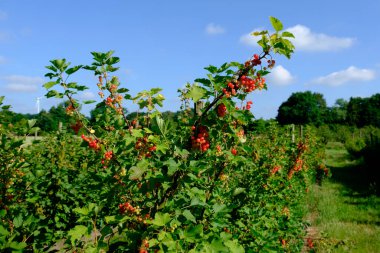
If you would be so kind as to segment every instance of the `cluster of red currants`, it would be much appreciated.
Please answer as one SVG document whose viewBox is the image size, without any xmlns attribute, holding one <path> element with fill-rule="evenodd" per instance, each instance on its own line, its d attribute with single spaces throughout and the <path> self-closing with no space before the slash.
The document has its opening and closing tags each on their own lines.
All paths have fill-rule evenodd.
<svg viewBox="0 0 380 253">
<path fill-rule="evenodd" d="M 154 144 L 150 143 L 147 137 L 143 137 L 145 138 L 139 138 L 136 143 L 135 145 L 135 149 L 138 150 L 139 154 L 139 158 L 145 157 L 147 158 L 151 157 L 152 153 L 152 152 L 156 151 L 157 147 Z"/>
<path fill-rule="evenodd" d="M 298 156 L 294 165 L 288 173 L 288 179 L 291 179 L 294 173 L 300 171 L 302 169 L 303 165 L 303 160 L 299 157 Z"/>
<path fill-rule="evenodd" d="M 210 146 L 209 139 L 209 134 L 206 127 L 204 126 L 199 126 L 197 129 L 194 125 L 192 128 L 192 133 L 193 131 L 191 138 L 192 144 L 192 148 L 195 149 L 199 150 L 203 152 L 207 151 L 208 150 Z"/>
<path fill-rule="evenodd" d="M 222 103 L 218 105 L 217 108 L 217 113 L 218 117 L 224 117 L 226 115 L 227 111 L 226 106 Z"/>
<path fill-rule="evenodd" d="M 78 120 L 75 124 L 71 125 L 71 128 L 77 135 L 79 131 L 83 126 L 82 122 Z"/>
<path fill-rule="evenodd" d="M 66 114 L 70 116 L 72 116 L 74 114 L 75 108 L 72 104 L 71 104 L 67 106 L 66 109 Z"/>
<path fill-rule="evenodd" d="M 81 138 L 85 141 L 88 142 L 90 148 L 96 151 L 98 151 L 100 149 L 100 145 L 99 141 L 90 137 L 88 137 L 83 134 L 82 134 Z"/>
<path fill-rule="evenodd" d="M 129 202 L 126 202 L 122 204 L 119 204 L 119 212 L 122 214 L 126 213 L 124 212 L 134 213 L 136 210 L 136 208 L 132 206 Z"/>
<path fill-rule="evenodd" d="M 107 151 L 104 156 L 105 160 L 111 160 L 113 156 L 113 151 Z"/>
</svg>

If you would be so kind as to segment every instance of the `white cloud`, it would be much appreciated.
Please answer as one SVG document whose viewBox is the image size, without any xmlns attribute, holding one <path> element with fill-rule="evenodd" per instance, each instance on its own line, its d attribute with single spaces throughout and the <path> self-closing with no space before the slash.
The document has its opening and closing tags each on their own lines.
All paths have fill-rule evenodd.
<svg viewBox="0 0 380 253">
<path fill-rule="evenodd" d="M 6 12 L 1 10 L 0 11 L 0 22 L 2 20 L 6 20 L 8 16 Z"/>
<path fill-rule="evenodd" d="M 348 48 L 352 46 L 355 40 L 354 38 L 342 37 L 337 37 L 331 36 L 321 33 L 315 33 L 311 31 L 308 27 L 301 25 L 297 25 L 286 30 L 294 34 L 295 39 L 291 39 L 294 44 L 296 49 L 300 50 L 311 51 L 333 51 Z"/>
<path fill-rule="evenodd" d="M 7 76 L 3 78 L 5 80 L 6 84 L 5 86 L 6 90 L 13 92 L 34 92 L 38 91 L 38 88 L 42 85 L 44 80 L 42 78 L 38 77 L 34 77 L 18 75 L 10 75 L 12 76 Z"/>
<path fill-rule="evenodd" d="M 346 83 L 355 82 L 360 82 L 373 80 L 375 77 L 375 71 L 368 69 L 360 69 L 356 67 L 352 66 L 348 68 L 340 71 L 334 72 L 328 75 L 317 78 L 312 81 L 312 83 L 320 84 L 324 84 L 332 86 L 338 86 L 342 85 Z"/>
<path fill-rule="evenodd" d="M 292 83 L 293 81 L 294 83 L 295 78 L 288 70 L 283 67 L 284 66 L 278 65 L 280 66 L 277 66 L 272 69 L 270 74 L 268 74 L 267 79 L 269 86 L 270 84 L 281 85 L 287 85 Z"/>
<path fill-rule="evenodd" d="M 250 34 L 257 31 L 260 31 L 264 29 L 262 29 L 256 28 L 258 29 L 254 29 L 251 33 L 245 34 L 240 37 L 240 42 L 246 45 L 251 46 L 258 46 L 257 42 L 261 39 L 261 36 L 254 36 Z"/>
<path fill-rule="evenodd" d="M 211 23 L 206 26 L 205 31 L 208 35 L 216 35 L 225 33 L 225 29 L 222 26 L 214 24 L 215 23 Z"/>
<path fill-rule="evenodd" d="M 295 38 L 289 38 L 294 44 L 296 50 L 305 51 L 334 51 L 351 47 L 355 41 L 355 38 L 343 37 L 336 37 L 324 34 L 325 33 L 316 33 L 311 31 L 308 27 L 301 25 L 296 25 L 285 30 L 294 34 Z M 257 41 L 262 37 L 258 36 L 253 36 L 249 34 L 244 35 L 240 37 L 240 42 L 247 45 L 252 46 L 257 46 Z M 256 29 L 251 32 L 262 30 L 263 29 Z"/>
<path fill-rule="evenodd" d="M 85 92 L 81 93 L 80 98 L 84 100 L 91 100 L 95 98 L 96 97 L 94 93 L 90 91 L 83 91 Z"/>
</svg>

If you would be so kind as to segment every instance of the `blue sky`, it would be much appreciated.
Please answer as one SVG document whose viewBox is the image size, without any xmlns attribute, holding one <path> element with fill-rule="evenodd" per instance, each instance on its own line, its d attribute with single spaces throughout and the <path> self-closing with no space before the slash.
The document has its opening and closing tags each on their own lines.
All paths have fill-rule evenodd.
<svg viewBox="0 0 380 253">
<path fill-rule="evenodd" d="M 275 56 L 277 64 L 268 78 L 268 90 L 249 95 L 253 103 L 252 110 L 257 118 L 275 118 L 278 108 L 293 92 L 309 90 L 323 94 L 330 107 L 338 98 L 367 97 L 380 92 L 380 58 L 379 47 L 380 1 L 370 0 L 353 1 L 333 0 L 305 1 L 297 0 L 279 1 L 218 0 L 168 1 L 76 0 L 54 1 L 0 0 L 0 95 L 6 96 L 5 104 L 12 104 L 13 111 L 25 113 L 37 113 L 36 98 L 47 94 L 42 84 L 48 81 L 44 76 L 50 59 L 65 58 L 73 64 L 90 64 L 92 59 L 89 52 L 115 50 L 115 55 L 121 58 L 118 74 L 123 87 L 129 88 L 133 95 L 140 91 L 160 86 L 166 99 L 163 110 L 178 110 L 180 105 L 177 90 L 198 77 L 205 77 L 206 72 L 203 68 L 209 65 L 220 65 L 228 61 L 245 61 L 260 50 L 248 34 L 256 29 L 270 29 L 269 16 L 274 16 L 282 21 L 286 29 L 294 33 L 296 50 L 291 60 L 281 56 Z M 72 76 L 71 80 L 92 87 L 76 98 L 80 99 L 97 99 L 96 78 L 88 72 Z M 41 108 L 48 109 L 58 101 L 41 98 Z M 126 104 L 130 111 L 136 110 L 136 104 Z M 86 114 L 92 106 L 83 108 Z"/>
</svg>

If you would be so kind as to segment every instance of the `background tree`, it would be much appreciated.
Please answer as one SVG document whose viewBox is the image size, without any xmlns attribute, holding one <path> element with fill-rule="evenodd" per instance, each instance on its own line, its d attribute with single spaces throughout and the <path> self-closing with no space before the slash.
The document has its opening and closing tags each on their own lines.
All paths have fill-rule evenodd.
<svg viewBox="0 0 380 253">
<path fill-rule="evenodd" d="M 319 125 L 324 123 L 327 111 L 327 107 L 326 102 L 322 94 L 318 93 L 312 93 L 310 90 L 305 92 L 298 92 L 294 93 L 289 97 L 287 101 L 282 103 L 278 110 L 278 114 L 276 118 L 280 124 L 312 124 Z"/>
<path fill-rule="evenodd" d="M 347 121 L 350 125 L 354 125 L 360 127 L 371 125 L 376 127 L 380 127 L 380 94 L 375 94 L 368 98 L 359 98 L 361 97 L 350 98 L 347 107 Z"/>
</svg>

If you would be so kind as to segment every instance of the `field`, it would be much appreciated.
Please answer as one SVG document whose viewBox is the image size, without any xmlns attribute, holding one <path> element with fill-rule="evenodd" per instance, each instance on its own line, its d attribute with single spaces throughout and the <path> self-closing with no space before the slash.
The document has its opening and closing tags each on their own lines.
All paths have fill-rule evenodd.
<svg viewBox="0 0 380 253">
<path fill-rule="evenodd" d="M 374 185 L 369 184 L 367 176 L 358 162 L 359 161 L 352 160 L 342 144 L 338 143 L 329 143 L 326 150 L 327 164 L 332 173 L 332 177 L 324 182 L 322 186 L 314 186 L 309 196 L 308 205 L 309 211 L 312 215 L 307 216 L 309 221 L 316 232 L 314 235 L 314 243 L 316 247 L 316 252 L 379 252 L 380 246 L 380 198 L 376 194 Z"/>
</svg>

